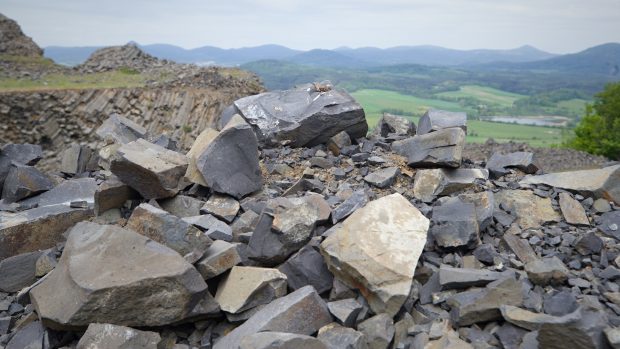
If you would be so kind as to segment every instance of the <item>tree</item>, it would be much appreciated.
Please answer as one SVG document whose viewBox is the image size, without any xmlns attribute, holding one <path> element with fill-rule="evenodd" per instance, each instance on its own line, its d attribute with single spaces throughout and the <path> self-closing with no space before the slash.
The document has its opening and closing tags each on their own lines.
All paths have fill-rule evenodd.
<svg viewBox="0 0 620 349">
<path fill-rule="evenodd" d="M 594 103 L 586 106 L 586 113 L 574 130 L 576 136 L 567 144 L 573 148 L 586 151 L 593 154 L 606 156 L 612 159 L 620 160 L 620 82 L 608 84 L 603 91 L 596 95 Z"/>
</svg>

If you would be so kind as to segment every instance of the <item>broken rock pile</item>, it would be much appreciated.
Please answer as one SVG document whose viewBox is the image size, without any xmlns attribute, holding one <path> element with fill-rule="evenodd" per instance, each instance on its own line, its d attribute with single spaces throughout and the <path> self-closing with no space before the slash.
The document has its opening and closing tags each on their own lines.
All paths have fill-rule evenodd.
<svg viewBox="0 0 620 349">
<path fill-rule="evenodd" d="M 188 152 L 179 151 L 173 139 L 152 136 L 142 127 L 120 116 L 112 116 L 96 131 L 104 145 L 98 150 L 78 145 L 64 150 L 61 172 L 44 174 L 34 165 L 43 157 L 40 146 L 6 143 L 0 149 L 0 348 L 156 348 L 160 349 L 349 348 L 354 349 L 493 348 L 616 348 L 620 347 L 620 164 L 593 170 L 544 174 L 545 166 L 530 152 L 495 154 L 480 162 L 462 157 L 467 127 L 465 114 L 430 110 L 416 127 L 408 119 L 386 114 L 368 138 L 363 109 L 345 92 L 316 84 L 289 91 L 272 92 L 238 100 L 222 114 L 219 130 L 204 129 Z"/>
</svg>

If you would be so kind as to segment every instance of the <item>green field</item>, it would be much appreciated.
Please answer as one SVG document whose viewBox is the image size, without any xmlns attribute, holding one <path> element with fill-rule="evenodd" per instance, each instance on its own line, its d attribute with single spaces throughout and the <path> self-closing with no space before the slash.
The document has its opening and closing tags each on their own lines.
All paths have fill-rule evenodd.
<svg viewBox="0 0 620 349">
<path fill-rule="evenodd" d="M 434 99 L 419 98 L 390 91 L 369 89 L 356 91 L 352 94 L 365 109 L 367 119 L 371 128 L 375 126 L 381 115 L 381 110 L 390 109 L 397 109 L 419 115 L 429 108 L 436 108 L 454 111 L 469 111 L 461 107 L 457 103 Z M 528 143 L 533 146 L 546 147 L 562 142 L 562 129 L 545 127 L 488 122 L 484 121 L 469 120 L 467 142 L 484 142 L 489 138 L 493 138 L 497 141 L 502 142 L 514 141 Z M 410 117 L 414 122 L 418 122 L 419 117 Z M 498 97 L 503 98 L 515 98 L 507 95 Z M 487 92 L 494 89 L 485 89 Z"/>
<path fill-rule="evenodd" d="M 466 86 L 461 86 L 459 91 L 454 91 L 439 93 L 436 95 L 442 97 L 447 97 L 456 99 L 461 98 L 474 98 L 483 103 L 489 104 L 493 104 L 508 108 L 512 107 L 514 102 L 519 99 L 523 98 L 528 96 L 503 91 L 488 87 L 473 85 L 464 85 Z"/>
</svg>

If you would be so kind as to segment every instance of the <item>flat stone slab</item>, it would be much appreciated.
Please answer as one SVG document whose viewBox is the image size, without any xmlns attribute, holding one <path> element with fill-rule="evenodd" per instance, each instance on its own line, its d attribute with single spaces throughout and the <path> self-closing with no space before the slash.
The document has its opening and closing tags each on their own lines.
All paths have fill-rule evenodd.
<svg viewBox="0 0 620 349">
<path fill-rule="evenodd" d="M 519 182 L 521 185 L 542 184 L 575 192 L 587 197 L 592 197 L 596 199 L 603 198 L 614 202 L 620 205 L 620 164 L 599 169 L 574 171 L 547 174 L 536 176 L 528 176 Z"/>
</svg>

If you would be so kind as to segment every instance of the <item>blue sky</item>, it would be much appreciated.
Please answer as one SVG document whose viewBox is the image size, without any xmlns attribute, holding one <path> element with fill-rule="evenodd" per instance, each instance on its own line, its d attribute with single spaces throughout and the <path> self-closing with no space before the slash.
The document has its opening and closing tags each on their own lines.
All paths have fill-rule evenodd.
<svg viewBox="0 0 620 349">
<path fill-rule="evenodd" d="M 356 0 L 277 0 L 261 1 L 239 0 L 218 1 L 204 0 L 109 0 L 103 1 L 81 0 L 0 0 L 0 12 L 18 21 L 25 33 L 42 46 L 56 45 L 67 46 L 108 45 L 123 44 L 131 40 L 144 44 L 169 43 L 188 48 L 210 45 L 227 48 L 253 46 L 270 43 L 279 44 L 299 49 L 372 46 L 385 47 L 404 45 L 435 45 L 459 49 L 492 48 L 507 49 L 529 44 L 550 52 L 563 53 L 574 52 L 606 42 L 620 42 L 620 0 Z"/>
</svg>

